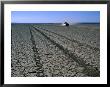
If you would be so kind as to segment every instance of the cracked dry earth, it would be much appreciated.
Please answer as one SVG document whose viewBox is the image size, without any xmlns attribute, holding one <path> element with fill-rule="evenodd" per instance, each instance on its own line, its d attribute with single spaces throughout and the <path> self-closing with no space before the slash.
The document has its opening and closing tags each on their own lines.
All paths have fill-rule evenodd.
<svg viewBox="0 0 110 87">
<path fill-rule="evenodd" d="M 100 76 L 100 52 L 99 48 L 95 46 L 95 47 L 89 44 L 80 42 L 81 41 L 74 40 L 68 37 L 66 36 L 68 35 L 63 34 L 63 30 L 61 35 L 57 30 L 55 31 L 54 32 L 54 28 L 59 28 L 59 29 L 63 27 L 65 32 L 65 28 L 64 26 L 60 27 L 57 26 L 53 28 L 53 26 L 47 26 L 45 27 L 37 25 L 31 24 L 12 24 L 12 28 L 11 35 L 12 35 L 11 40 L 11 76 L 14 77 L 96 77 Z M 49 29 L 52 28 L 52 30 Z"/>
</svg>

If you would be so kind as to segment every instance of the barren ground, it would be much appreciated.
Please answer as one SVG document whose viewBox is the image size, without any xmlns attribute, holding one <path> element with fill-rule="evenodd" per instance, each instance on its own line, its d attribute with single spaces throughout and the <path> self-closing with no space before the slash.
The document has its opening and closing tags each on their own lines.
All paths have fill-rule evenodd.
<svg viewBox="0 0 110 87">
<path fill-rule="evenodd" d="M 100 27 L 95 25 L 72 25 L 68 27 L 64 26 L 54 25 L 50 25 L 30 24 L 12 24 L 11 39 L 11 76 L 14 77 L 95 77 L 100 76 Z"/>
</svg>

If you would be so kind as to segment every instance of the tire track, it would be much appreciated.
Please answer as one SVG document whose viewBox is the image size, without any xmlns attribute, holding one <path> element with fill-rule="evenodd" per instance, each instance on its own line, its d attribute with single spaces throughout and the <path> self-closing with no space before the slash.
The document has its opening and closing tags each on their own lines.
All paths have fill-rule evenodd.
<svg viewBox="0 0 110 87">
<path fill-rule="evenodd" d="M 43 35 L 36 31 L 35 29 L 31 28 L 31 29 L 33 32 L 34 38 L 39 51 L 38 50 L 39 54 L 40 58 L 41 56 L 41 60 L 43 65 L 45 76 L 46 77 L 76 77 L 74 76 L 78 77 L 82 77 L 86 76 L 86 77 L 88 76 L 83 73 L 82 72 L 84 68 L 80 66 L 74 61 L 73 62 L 70 58 L 69 60 L 68 58 L 56 45 L 52 44 L 50 40 L 46 39 Z"/>
<path fill-rule="evenodd" d="M 44 77 L 44 72 L 41 62 L 40 64 L 40 60 L 41 60 L 39 55 L 38 50 L 36 47 L 35 41 L 33 36 L 31 28 L 30 27 L 30 32 L 31 38 L 30 39 L 33 45 L 32 50 L 33 48 L 34 55 L 34 59 L 36 63 L 37 68 L 36 71 L 30 72 L 28 73 L 37 73 L 36 76 L 40 77 Z"/>
<path fill-rule="evenodd" d="M 48 35 L 48 36 L 59 44 L 63 46 L 63 47 L 67 49 L 73 53 L 74 53 L 84 60 L 84 62 L 85 60 L 87 64 L 88 63 L 94 67 L 96 67 L 100 72 L 100 61 L 99 63 L 100 59 L 99 57 L 100 55 L 100 49 L 98 48 L 91 47 L 89 46 L 88 48 L 87 44 L 81 43 L 79 41 L 77 42 L 76 40 L 74 41 L 70 39 L 67 37 L 66 37 L 63 35 L 58 34 L 50 31 L 50 29 L 48 32 L 48 29 L 44 29 L 40 27 L 37 28 L 39 29 L 43 32 L 44 32 L 44 34 Z M 36 28 L 38 27 L 34 27 Z"/>
<path fill-rule="evenodd" d="M 52 33 L 59 36 L 64 38 L 72 42 L 76 43 L 80 46 L 84 45 L 85 46 L 93 50 L 100 51 L 100 49 L 96 47 L 92 47 L 91 45 L 84 43 L 80 43 L 82 42 L 72 39 L 72 40 L 67 37 L 54 32 L 48 30 L 41 27 L 37 27 L 40 29 L 42 29 L 50 33 Z"/>
<path fill-rule="evenodd" d="M 32 26 L 30 27 L 32 27 L 38 32 L 51 42 L 51 43 L 55 45 L 61 50 L 62 50 L 64 54 L 74 61 L 76 61 L 80 66 L 84 67 L 83 74 L 84 72 L 87 76 L 91 76 L 95 77 L 100 76 L 100 72 L 96 67 L 95 69 L 92 65 L 88 64 L 85 64 L 87 63 L 75 54 L 69 51 L 68 49 L 64 48 L 64 47 L 53 40 L 40 30 L 39 29 Z"/>
</svg>

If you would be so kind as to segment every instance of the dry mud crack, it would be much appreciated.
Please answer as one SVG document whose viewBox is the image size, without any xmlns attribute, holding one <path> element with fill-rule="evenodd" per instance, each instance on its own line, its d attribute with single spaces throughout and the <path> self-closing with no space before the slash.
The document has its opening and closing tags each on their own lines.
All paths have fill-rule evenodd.
<svg viewBox="0 0 110 87">
<path fill-rule="evenodd" d="M 65 38 L 58 35 L 56 35 L 52 33 L 39 28 L 32 25 L 20 24 L 14 24 L 12 28 L 12 37 L 11 46 L 12 50 L 11 57 L 11 76 L 14 77 L 36 77 L 36 76 L 39 77 L 86 77 L 90 76 L 95 77 L 100 76 L 100 67 L 98 66 L 99 62 L 98 64 L 96 59 L 96 63 L 92 61 L 91 63 L 91 60 L 93 56 L 92 55 L 89 61 L 88 57 L 84 59 L 84 56 L 88 56 L 89 52 L 88 54 L 83 56 L 84 55 L 79 56 L 77 52 L 76 52 L 77 47 L 73 49 L 69 49 L 71 48 L 67 46 L 66 45 L 64 41 L 68 42 L 67 44 L 72 42 L 65 39 Z M 84 50 L 81 52 L 88 51 L 86 48 L 85 50 L 83 46 L 82 45 L 82 47 Z M 73 46 L 78 45 L 75 43 L 71 45 Z M 92 53 L 93 51 L 93 49 L 87 48 L 90 49 L 90 53 L 92 49 Z M 100 52 L 96 50 L 96 53 L 97 53 Z M 96 54 L 94 56 L 96 57 Z M 90 61 L 90 63 L 87 62 Z M 72 51 L 73 50 L 74 50 L 76 51 Z"/>
<path fill-rule="evenodd" d="M 75 53 L 71 53 L 68 49 L 66 49 L 61 45 L 56 42 L 50 38 L 45 34 L 37 28 L 34 27 L 35 30 L 41 33 L 44 37 L 48 39 L 61 50 L 63 51 L 63 52 L 67 57 L 72 59 L 72 61 L 74 61 L 80 65 L 78 66 L 84 67 L 84 70 L 82 72 L 86 74 L 88 76 L 99 76 L 99 72 L 97 67 L 94 68 L 92 65 L 88 64 L 86 64 L 86 61 L 85 61 L 81 58 L 76 55 Z"/>
</svg>

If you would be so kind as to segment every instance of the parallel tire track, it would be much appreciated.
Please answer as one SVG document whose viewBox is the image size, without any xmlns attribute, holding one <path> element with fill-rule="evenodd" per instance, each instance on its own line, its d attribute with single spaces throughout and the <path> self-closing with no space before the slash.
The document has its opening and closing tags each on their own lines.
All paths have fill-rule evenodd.
<svg viewBox="0 0 110 87">
<path fill-rule="evenodd" d="M 40 59 L 41 60 L 39 55 L 38 50 L 36 47 L 35 41 L 32 33 L 32 30 L 30 28 L 30 32 L 31 38 L 30 39 L 32 43 L 33 47 L 32 47 L 34 54 L 34 59 L 36 63 L 37 69 L 37 70 L 33 72 L 28 72 L 31 73 L 37 73 L 36 76 L 40 77 L 44 77 L 44 74 L 42 64 L 40 63 Z"/>
<path fill-rule="evenodd" d="M 53 40 L 44 33 L 37 28 L 36 28 L 32 26 L 30 27 L 32 27 L 38 32 L 51 42 L 52 44 L 56 45 L 59 49 L 63 51 L 63 53 L 74 61 L 76 61 L 80 66 L 84 67 L 84 69 L 83 74 L 84 72 L 87 76 L 91 76 L 95 77 L 100 76 L 100 72 L 96 67 L 95 69 L 92 65 L 88 64 L 85 64 L 87 63 L 75 54 L 70 52 L 69 50 L 64 48 L 64 47 Z M 32 33 L 32 32 L 31 31 L 31 33 Z M 32 35 L 32 37 L 33 37 L 33 36 Z M 35 42 L 34 41 L 34 43 L 35 43 Z"/>
<path fill-rule="evenodd" d="M 72 39 L 72 40 L 65 36 L 59 34 L 55 32 L 50 31 L 41 27 L 37 27 L 40 29 L 42 29 L 46 31 L 54 34 L 64 38 L 70 41 L 78 44 L 79 46 L 84 45 L 93 50 L 101 51 L 100 50 L 100 49 L 96 47 L 92 47 L 91 45 L 84 43 L 80 43 L 82 42 Z"/>
</svg>

